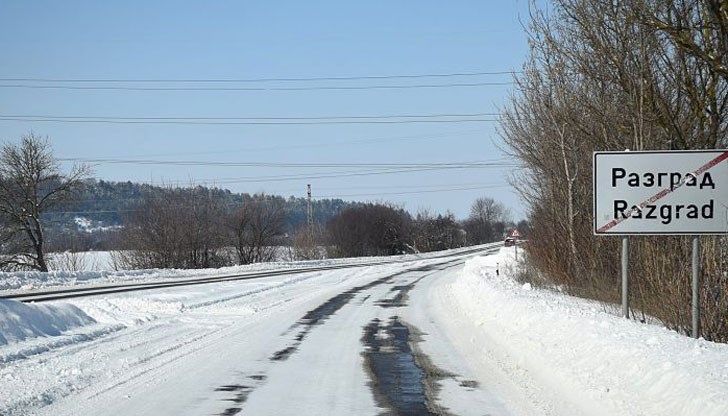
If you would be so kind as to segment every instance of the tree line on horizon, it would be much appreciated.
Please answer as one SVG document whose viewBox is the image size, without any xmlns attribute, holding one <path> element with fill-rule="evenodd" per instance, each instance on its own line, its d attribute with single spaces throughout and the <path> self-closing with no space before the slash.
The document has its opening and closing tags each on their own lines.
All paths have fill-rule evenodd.
<svg viewBox="0 0 728 416">
<path fill-rule="evenodd" d="M 172 190 L 184 190 L 189 193 L 206 193 L 218 203 L 228 207 L 240 206 L 245 200 L 272 199 L 283 205 L 286 213 L 283 225 L 284 234 L 292 234 L 306 223 L 307 198 L 291 196 L 287 198 L 278 195 L 235 193 L 227 189 L 193 186 L 152 185 L 127 181 L 116 182 L 89 177 L 84 179 L 73 196 L 49 208 L 43 215 L 46 226 L 56 236 L 51 242 L 51 251 L 78 250 L 111 250 L 117 248 L 119 242 L 115 237 L 118 231 L 130 218 L 134 218 L 137 211 L 145 209 L 144 203 L 154 199 L 164 199 L 174 194 Z M 343 209 L 354 203 L 340 199 L 312 199 L 314 222 L 323 223 Z M 86 224 L 79 228 L 78 220 L 83 220 Z"/>
<path fill-rule="evenodd" d="M 515 226 L 506 207 L 491 198 L 479 198 L 474 202 L 468 219 L 458 222 L 452 213 L 436 214 L 422 209 L 414 216 L 395 204 L 348 202 L 338 199 L 312 200 L 314 226 L 308 225 L 306 215 L 307 199 L 263 194 L 236 194 L 219 188 L 156 186 L 126 182 L 110 182 L 93 179 L 87 166 L 75 166 L 67 175 L 61 171 L 47 140 L 30 133 L 22 138 L 19 144 L 5 144 L 0 150 L 0 269 L 5 271 L 26 270 L 48 271 L 59 265 L 50 264 L 48 252 L 77 252 L 97 249 L 113 250 L 115 264 L 121 269 L 177 268 L 209 268 L 271 261 L 277 258 L 282 247 L 286 247 L 292 258 L 313 259 L 328 257 L 377 256 L 443 250 L 502 239 L 507 228 Z M 74 267 L 74 261 L 66 261 L 65 267 Z M 94 221 L 85 217 L 92 213 Z"/>
</svg>

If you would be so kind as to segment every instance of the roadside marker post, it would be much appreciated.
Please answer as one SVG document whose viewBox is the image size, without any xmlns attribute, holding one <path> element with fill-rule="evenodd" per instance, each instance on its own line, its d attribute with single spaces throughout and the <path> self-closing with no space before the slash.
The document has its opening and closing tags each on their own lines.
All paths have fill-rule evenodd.
<svg viewBox="0 0 728 416">
<path fill-rule="evenodd" d="M 511 236 L 514 240 L 515 259 L 517 263 L 518 260 L 518 248 L 517 250 L 518 244 L 518 240 L 521 236 L 518 230 L 514 229 L 510 234 L 510 238 Z"/>
<path fill-rule="evenodd" d="M 698 339 L 700 331 L 699 324 L 700 255 L 699 236 L 728 234 L 728 148 L 714 150 L 593 152 L 593 215 L 595 235 L 623 235 L 622 252 L 622 312 L 625 317 L 629 317 L 628 263 L 629 247 L 628 235 L 692 235 L 692 336 Z"/>
</svg>

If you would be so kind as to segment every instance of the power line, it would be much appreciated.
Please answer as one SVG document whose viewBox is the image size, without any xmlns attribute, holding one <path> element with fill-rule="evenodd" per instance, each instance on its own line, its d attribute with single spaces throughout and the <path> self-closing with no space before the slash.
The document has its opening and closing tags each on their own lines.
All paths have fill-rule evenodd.
<svg viewBox="0 0 728 416">
<path fill-rule="evenodd" d="M 416 118 L 444 118 L 467 117 L 500 116 L 501 113 L 488 112 L 486 113 L 447 113 L 425 114 L 395 114 L 373 115 L 331 116 L 287 116 L 236 117 L 202 116 L 156 117 L 140 116 L 131 117 L 111 116 L 67 116 L 45 115 L 0 115 L 0 117 L 17 118 L 40 118 L 59 119 L 63 120 L 70 119 L 77 119 L 125 121 L 131 120 L 148 121 L 193 121 L 197 120 L 206 121 L 210 120 L 217 121 L 223 120 L 227 121 L 254 120 L 298 121 L 303 120 L 377 119 Z"/>
<path fill-rule="evenodd" d="M 408 195 L 415 194 L 434 193 L 453 192 L 458 192 L 462 191 L 486 189 L 503 188 L 508 187 L 508 185 L 493 185 L 489 186 L 460 187 L 456 188 L 444 188 L 428 190 L 397 192 L 383 192 L 360 194 L 347 194 L 325 195 L 316 198 L 328 198 L 326 199 L 335 198 L 353 197 L 376 196 Z"/>
<path fill-rule="evenodd" d="M 171 124 L 194 125 L 310 125 L 333 124 L 391 124 L 414 123 L 455 123 L 500 121 L 496 118 L 487 117 L 499 117 L 500 113 L 486 112 L 483 113 L 397 114 L 369 115 L 288 117 L 272 117 L 268 116 L 254 117 L 219 117 L 208 116 L 148 117 L 141 116 L 135 117 L 108 116 L 48 115 L 34 115 L 0 114 L 0 120 L 7 121 L 39 122 L 78 123 L 124 124 Z"/>
<path fill-rule="evenodd" d="M 319 142 L 317 143 L 290 145 L 292 144 L 257 147 L 252 147 L 210 151 L 148 154 L 143 157 L 167 157 L 193 155 L 206 155 L 242 153 L 261 152 L 275 150 L 285 150 L 315 148 L 322 148 L 363 144 L 365 145 L 384 142 L 389 143 L 396 141 L 443 139 L 451 139 L 454 137 L 459 137 L 477 134 L 484 134 L 486 131 L 481 128 L 474 129 L 413 135 L 397 136 L 391 136 L 363 138 L 351 140 L 339 140 L 326 143 Z M 139 156 L 128 156 L 131 157 L 141 157 Z"/>
<path fill-rule="evenodd" d="M 257 122 L 255 121 L 244 121 L 240 122 L 234 121 L 227 122 L 211 121 L 170 121 L 132 120 L 128 121 L 112 120 L 94 120 L 86 119 L 80 120 L 60 119 L 22 118 L 0 117 L 0 121 L 39 122 L 70 123 L 122 124 L 160 124 L 183 125 L 292 125 L 323 125 L 346 124 L 402 124 L 425 123 L 460 123 L 483 122 L 497 122 L 501 120 L 497 119 L 468 119 L 446 120 L 421 119 L 415 120 L 346 120 L 318 121 L 288 121 L 284 122 L 268 121 Z"/>
<path fill-rule="evenodd" d="M 442 170 L 442 168 L 437 168 L 432 167 L 428 168 L 416 168 L 393 170 L 376 170 L 348 173 L 326 174 L 301 174 L 264 178 L 242 179 L 234 179 L 221 181 L 197 182 L 195 184 L 204 184 L 215 185 L 232 184 L 249 183 L 270 182 L 309 181 L 313 179 L 328 179 L 333 178 L 356 177 L 372 176 L 422 172 Z M 479 169 L 483 167 L 453 167 L 447 169 Z M 504 166 L 503 167 L 517 168 L 520 165 Z"/>
<path fill-rule="evenodd" d="M 78 90 L 98 90 L 121 91 L 247 91 L 251 92 L 270 91 L 303 91 L 326 90 L 360 90 L 393 89 L 436 88 L 451 88 L 513 85 L 514 81 L 507 81 L 505 82 L 450 83 L 444 84 L 369 85 L 367 86 L 324 86 L 302 87 L 142 87 L 120 86 L 83 86 L 61 85 L 39 85 L 17 84 L 8 84 L 0 85 L 0 88 L 33 89 Z"/>
<path fill-rule="evenodd" d="M 446 168 L 438 167 L 395 169 L 390 168 L 386 169 L 372 169 L 353 171 L 343 171 L 331 173 L 313 174 L 298 174 L 233 178 L 220 180 L 210 180 L 190 181 L 186 185 L 202 185 L 213 186 L 233 184 L 252 183 L 283 182 L 298 181 L 296 182 L 309 181 L 316 179 L 347 178 L 352 177 L 361 177 L 385 175 L 401 174 L 436 171 L 445 169 L 449 170 L 456 169 L 482 169 L 487 166 L 461 166 L 457 167 L 448 167 Z M 490 165 L 486 167 L 495 168 L 507 168 L 516 169 L 521 166 L 515 163 L 509 164 L 504 164 L 500 165 Z M 158 185 L 164 186 L 165 182 Z M 154 185 L 157 183 L 149 183 Z"/>
<path fill-rule="evenodd" d="M 400 185 L 381 185 L 359 186 L 348 186 L 344 188 L 339 186 L 335 187 L 316 187 L 320 190 L 331 191 L 336 191 L 344 189 L 349 190 L 378 190 L 389 189 L 394 190 L 398 189 L 402 190 L 421 189 L 432 189 L 460 187 L 496 187 L 505 186 L 501 183 L 492 183 L 474 182 L 464 183 L 460 182 L 458 183 L 444 183 L 433 185 L 418 184 Z M 296 192 L 298 189 L 288 189 L 277 192 Z"/>
<path fill-rule="evenodd" d="M 300 181 L 302 180 L 365 176 L 380 175 L 427 171 L 438 170 L 438 168 L 400 169 L 395 169 L 388 168 L 384 169 L 369 169 L 346 171 L 331 172 L 323 174 L 312 174 L 302 173 L 283 175 L 252 176 L 233 178 L 211 179 L 205 179 L 193 181 L 187 181 L 186 185 L 203 185 L 214 186 L 228 184 L 271 182 Z M 170 184 L 163 182 L 147 182 L 148 184 L 156 186 L 165 186 Z M 181 181 L 172 181 L 178 183 Z"/>
<path fill-rule="evenodd" d="M 405 173 L 410 173 L 439 170 L 439 168 L 398 169 L 390 169 L 372 169 L 352 171 L 348 171 L 320 174 L 296 174 L 272 176 L 245 177 L 220 180 L 192 181 L 191 183 L 195 185 L 203 184 L 212 186 L 216 185 L 250 183 L 273 182 L 304 181 L 303 180 L 336 178 L 372 176 Z"/>
<path fill-rule="evenodd" d="M 59 161 L 83 162 L 88 163 L 125 164 L 154 165 L 197 166 L 240 167 L 298 168 L 337 168 L 346 167 L 369 168 L 394 168 L 398 169 L 421 168 L 435 168 L 442 169 L 475 167 L 473 168 L 488 167 L 498 167 L 515 165 L 512 161 L 505 159 L 459 162 L 426 162 L 414 163 L 392 162 L 347 163 L 305 163 L 283 162 L 235 162 L 213 161 L 178 160 L 132 159 L 125 159 L 109 158 L 105 159 L 97 158 L 58 158 Z"/>
<path fill-rule="evenodd" d="M 424 172 L 430 172 L 442 170 L 462 169 L 507 168 L 516 169 L 521 166 L 516 163 L 500 160 L 493 163 L 485 164 L 465 164 L 460 166 L 452 165 L 421 167 L 408 167 L 404 168 L 384 167 L 364 169 L 340 171 L 316 174 L 301 173 L 281 175 L 247 176 L 232 178 L 222 178 L 186 181 L 156 182 L 144 182 L 148 185 L 159 186 L 168 186 L 173 183 L 185 182 L 184 186 L 195 186 L 199 185 L 214 186 L 233 184 L 254 183 L 283 182 L 289 182 L 294 181 L 301 182 L 310 181 L 314 179 L 328 179 L 372 176 L 402 174 Z M 82 159 L 59 159 L 63 161 L 79 161 Z M 356 189 L 348 187 L 347 189 Z M 216 166 L 213 162 L 212 166 Z"/>
<path fill-rule="evenodd" d="M 54 82 L 77 83 L 237 83 L 260 82 L 300 82 L 323 81 L 337 81 L 397 79 L 436 78 L 465 77 L 478 76 L 503 75 L 510 75 L 520 73 L 523 71 L 485 71 L 481 72 L 467 72 L 420 74 L 384 75 L 358 76 L 303 77 L 273 78 L 231 78 L 227 79 L 219 78 L 199 78 L 177 79 L 139 79 L 129 78 L 125 79 L 103 78 L 35 78 L 31 77 L 19 78 L 0 78 L 0 82 Z"/>
</svg>

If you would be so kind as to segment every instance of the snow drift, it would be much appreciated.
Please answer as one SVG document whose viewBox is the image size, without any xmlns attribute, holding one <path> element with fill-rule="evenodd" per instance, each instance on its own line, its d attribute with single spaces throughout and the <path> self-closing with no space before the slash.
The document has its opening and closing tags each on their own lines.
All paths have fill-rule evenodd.
<svg viewBox="0 0 728 416">
<path fill-rule="evenodd" d="M 42 336 L 59 336 L 65 331 L 82 326 L 91 324 L 96 322 L 80 309 L 72 304 L 62 303 L 50 305 L 25 304 L 12 300 L 0 299 L 0 345 L 5 345 L 22 341 L 31 338 Z"/>
</svg>

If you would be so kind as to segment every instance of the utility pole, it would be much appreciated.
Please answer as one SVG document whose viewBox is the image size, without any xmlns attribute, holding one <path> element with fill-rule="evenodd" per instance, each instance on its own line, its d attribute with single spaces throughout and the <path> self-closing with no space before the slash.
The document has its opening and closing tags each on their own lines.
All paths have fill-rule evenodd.
<svg viewBox="0 0 728 416">
<path fill-rule="evenodd" d="M 307 221 L 309 237 L 313 242 L 313 217 L 312 202 L 311 198 L 312 198 L 311 184 L 307 184 L 307 195 L 308 199 L 307 206 Z"/>
</svg>

